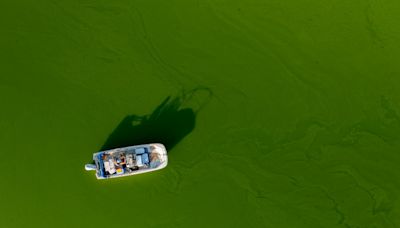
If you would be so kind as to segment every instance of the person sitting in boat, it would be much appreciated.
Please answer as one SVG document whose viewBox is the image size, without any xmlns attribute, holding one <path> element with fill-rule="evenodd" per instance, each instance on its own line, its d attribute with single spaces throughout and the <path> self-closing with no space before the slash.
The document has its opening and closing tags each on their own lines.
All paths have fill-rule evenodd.
<svg viewBox="0 0 400 228">
<path fill-rule="evenodd" d="M 121 162 L 121 164 L 125 164 L 126 163 L 125 158 L 125 154 L 120 154 L 120 158 L 119 158 Z"/>
<path fill-rule="evenodd" d="M 122 153 L 119 157 L 114 159 L 114 162 L 115 166 L 119 167 L 126 168 L 126 164 L 125 155 L 123 154 Z"/>
</svg>

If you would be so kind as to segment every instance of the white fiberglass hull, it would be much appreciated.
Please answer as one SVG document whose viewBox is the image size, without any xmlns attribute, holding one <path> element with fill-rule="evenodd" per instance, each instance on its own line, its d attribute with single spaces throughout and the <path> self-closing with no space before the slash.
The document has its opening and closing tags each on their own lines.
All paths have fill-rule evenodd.
<svg viewBox="0 0 400 228">
<path fill-rule="evenodd" d="M 99 179 L 104 179 L 121 177 L 135 175 L 158 170 L 167 167 L 168 161 L 167 153 L 164 144 L 154 143 L 152 144 L 145 144 L 113 149 L 99 152 L 93 154 L 93 159 L 96 165 L 89 164 L 85 166 L 85 170 L 96 170 L 96 177 Z"/>
</svg>

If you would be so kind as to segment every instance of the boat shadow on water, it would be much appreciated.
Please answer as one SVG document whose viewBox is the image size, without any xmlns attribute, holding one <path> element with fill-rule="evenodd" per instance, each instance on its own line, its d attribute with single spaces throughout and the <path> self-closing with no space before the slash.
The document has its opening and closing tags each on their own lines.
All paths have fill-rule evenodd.
<svg viewBox="0 0 400 228">
<path fill-rule="evenodd" d="M 196 88 L 192 90 L 183 92 L 178 96 L 168 96 L 151 114 L 142 116 L 136 115 L 134 114 L 126 116 L 109 136 L 99 151 L 102 151 L 115 148 L 141 144 L 154 143 L 161 143 L 165 145 L 166 149 L 170 152 L 172 148 L 178 144 L 182 139 L 194 130 L 196 122 L 196 114 L 209 102 L 212 97 L 212 93 L 210 89 L 206 88 Z"/>
</svg>

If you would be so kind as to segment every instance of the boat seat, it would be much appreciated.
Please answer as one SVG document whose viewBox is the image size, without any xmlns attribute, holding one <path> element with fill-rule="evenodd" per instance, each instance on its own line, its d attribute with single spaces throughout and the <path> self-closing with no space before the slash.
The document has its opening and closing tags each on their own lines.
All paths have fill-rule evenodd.
<svg viewBox="0 0 400 228">
<path fill-rule="evenodd" d="M 142 157 L 142 161 L 144 164 L 148 164 L 149 162 L 149 157 L 147 153 L 145 153 L 141 155 Z"/>
<path fill-rule="evenodd" d="M 133 154 L 127 154 L 126 159 L 126 165 L 128 168 L 133 167 L 134 167 L 134 163 Z"/>
<path fill-rule="evenodd" d="M 112 160 L 111 159 L 108 161 L 104 161 L 104 166 L 106 172 L 107 170 L 110 174 L 114 174 L 116 171 L 115 166 Z"/>
<path fill-rule="evenodd" d="M 139 166 L 143 166 L 142 157 L 141 155 L 137 155 L 136 158 L 136 165 Z"/>
<path fill-rule="evenodd" d="M 135 152 L 137 155 L 142 154 L 146 152 L 145 148 L 138 148 L 134 150 L 136 151 Z"/>
</svg>

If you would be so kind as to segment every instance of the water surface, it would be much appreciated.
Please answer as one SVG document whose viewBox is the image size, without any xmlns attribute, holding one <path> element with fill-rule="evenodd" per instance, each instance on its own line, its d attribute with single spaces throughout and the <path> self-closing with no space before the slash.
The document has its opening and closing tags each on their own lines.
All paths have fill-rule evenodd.
<svg viewBox="0 0 400 228">
<path fill-rule="evenodd" d="M 239 1 L 210 0 L 135 1 L 118 0 L 114 1 L 4 1 L 0 11 L 0 86 L 1 108 L 0 117 L 1 171 L 0 206 L 0 227 L 109 227 L 114 226 L 147 227 L 400 227 L 400 221 L 400 100 L 400 52 L 398 27 L 400 4 L 396 1 L 285 1 L 261 0 Z M 126 178 L 98 181 L 92 173 L 84 172 L 84 164 L 89 162 L 93 153 L 101 148 L 158 140 L 169 146 L 169 166 L 161 171 Z"/>
</svg>

